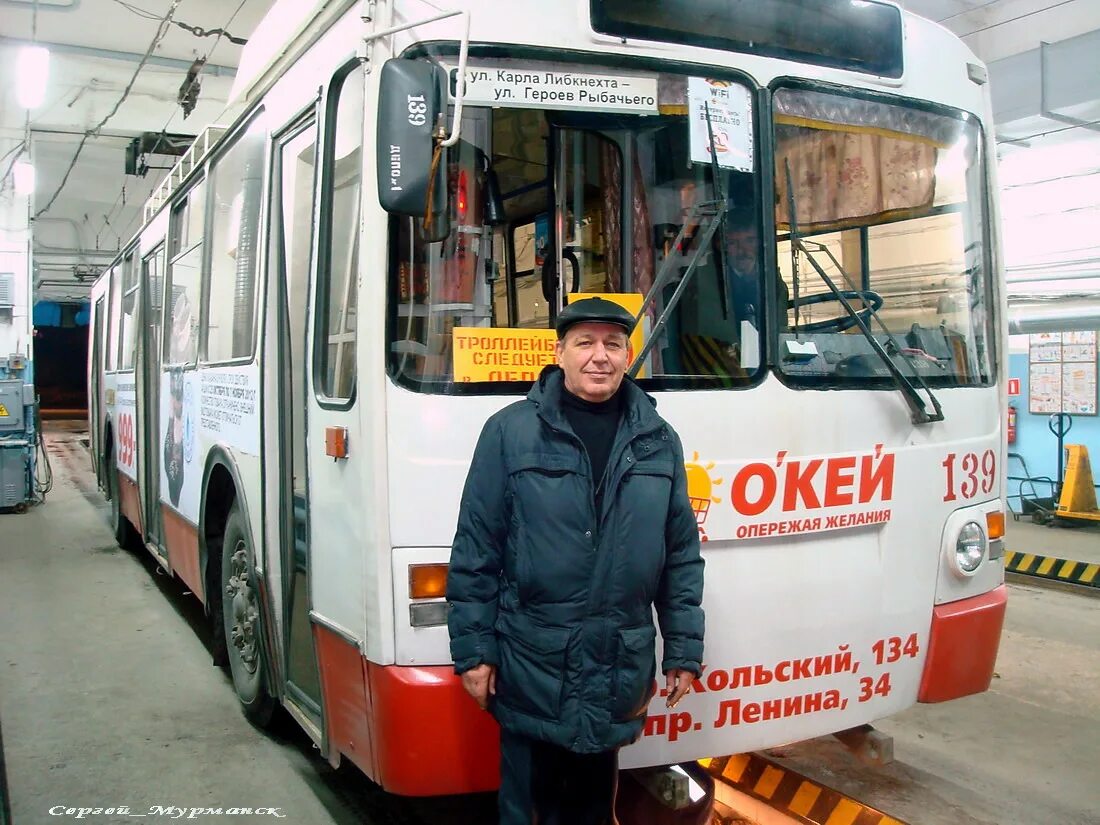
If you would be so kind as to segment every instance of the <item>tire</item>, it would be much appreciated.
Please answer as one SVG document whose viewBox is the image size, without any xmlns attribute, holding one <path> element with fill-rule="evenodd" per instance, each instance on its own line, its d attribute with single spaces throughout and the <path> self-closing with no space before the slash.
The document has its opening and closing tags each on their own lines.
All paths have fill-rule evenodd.
<svg viewBox="0 0 1100 825">
<path fill-rule="evenodd" d="M 266 727 L 271 723 L 276 704 L 266 685 L 264 650 L 254 569 L 253 554 L 244 513 L 235 503 L 228 516 L 223 537 L 221 567 L 221 608 L 225 642 L 233 684 L 245 716 L 258 727 Z"/>
<path fill-rule="evenodd" d="M 129 521 L 121 512 L 120 489 L 117 464 L 112 445 L 110 464 L 108 474 L 108 487 L 111 505 L 111 525 L 116 542 L 120 548 L 131 549 L 136 539 L 136 532 Z"/>
</svg>

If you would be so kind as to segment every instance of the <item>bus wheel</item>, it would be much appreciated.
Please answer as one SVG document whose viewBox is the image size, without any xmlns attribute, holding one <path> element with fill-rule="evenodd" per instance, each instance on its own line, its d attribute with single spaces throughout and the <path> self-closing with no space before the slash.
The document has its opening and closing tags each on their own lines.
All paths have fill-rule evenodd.
<svg viewBox="0 0 1100 825">
<path fill-rule="evenodd" d="M 252 549 L 249 542 L 244 513 L 235 504 L 229 514 L 225 528 L 222 550 L 222 612 L 224 631 L 233 683 L 245 716 L 256 725 L 263 727 L 271 721 L 276 703 L 265 687 L 263 652 L 259 614 L 259 604 L 255 583 Z"/>
<path fill-rule="evenodd" d="M 135 533 L 129 521 L 121 511 L 121 495 L 117 464 L 113 456 L 110 465 L 108 482 L 110 495 L 111 509 L 111 524 L 116 542 L 122 549 L 129 549 L 135 537 Z"/>
</svg>

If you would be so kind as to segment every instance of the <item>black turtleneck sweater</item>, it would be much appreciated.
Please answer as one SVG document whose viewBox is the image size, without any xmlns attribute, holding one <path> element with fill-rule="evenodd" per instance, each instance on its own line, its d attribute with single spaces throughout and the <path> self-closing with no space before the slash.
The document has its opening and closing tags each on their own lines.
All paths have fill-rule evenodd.
<svg viewBox="0 0 1100 825">
<path fill-rule="evenodd" d="M 563 387 L 562 398 L 563 412 L 571 427 L 584 445 L 590 461 L 596 493 L 597 511 L 602 497 L 604 475 L 622 414 L 622 388 L 604 402 L 589 402 L 571 393 Z"/>
</svg>

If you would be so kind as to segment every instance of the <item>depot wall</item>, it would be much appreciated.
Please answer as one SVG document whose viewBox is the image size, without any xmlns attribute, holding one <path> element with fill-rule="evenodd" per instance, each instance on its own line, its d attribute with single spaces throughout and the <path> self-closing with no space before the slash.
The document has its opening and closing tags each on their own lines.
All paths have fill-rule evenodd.
<svg viewBox="0 0 1100 825">
<path fill-rule="evenodd" d="M 31 343 L 30 282 L 30 232 L 28 228 L 28 201 L 26 197 L 15 196 L 9 186 L 0 198 L 0 274 L 14 274 L 14 307 L 10 314 L 5 310 L 0 315 L 0 358 L 17 352 L 29 356 Z"/>
<path fill-rule="evenodd" d="M 1053 479 L 1057 476 L 1057 440 L 1048 427 L 1050 416 L 1046 414 L 1032 414 L 1028 412 L 1029 387 L 1028 382 L 1028 353 L 1011 353 L 1009 360 L 1009 376 L 1020 380 L 1020 395 L 1007 399 L 1017 410 L 1017 434 L 1015 443 L 1009 445 L 1009 452 L 1020 457 L 1009 459 L 1008 476 L 1025 476 L 1024 464 L 1031 477 L 1043 476 Z M 1074 415 L 1072 419 L 1072 428 L 1065 440 L 1065 444 L 1083 444 L 1088 448 L 1095 481 L 1100 481 L 1100 416 Z M 1014 497 L 1019 491 L 1019 481 L 1008 481 L 1008 494 Z M 1049 495 L 1049 485 L 1036 484 L 1039 495 Z M 1019 499 L 1011 498 L 1009 503 L 1013 510 L 1020 511 Z"/>
</svg>

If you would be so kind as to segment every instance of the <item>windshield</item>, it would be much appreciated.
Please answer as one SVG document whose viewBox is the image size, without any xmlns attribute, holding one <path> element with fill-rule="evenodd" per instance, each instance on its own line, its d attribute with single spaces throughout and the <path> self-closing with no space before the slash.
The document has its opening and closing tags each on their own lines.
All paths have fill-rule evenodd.
<svg viewBox="0 0 1100 825">
<path fill-rule="evenodd" d="M 658 327 L 656 342 L 644 357 L 638 378 L 646 388 L 721 388 L 749 385 L 760 371 L 764 327 L 751 91 L 741 83 L 664 73 L 634 73 L 514 61 L 470 62 L 460 142 L 447 153 L 450 232 L 442 242 L 426 242 L 415 219 L 391 218 L 390 372 L 400 383 L 427 392 L 525 392 L 545 364 L 553 363 L 553 321 L 563 305 L 581 296 L 602 295 L 644 315 L 632 340 L 635 355 Z M 688 116 L 709 110 L 719 164 L 719 188 L 715 188 L 706 120 Z"/>
<path fill-rule="evenodd" d="M 864 386 L 891 385 L 890 367 L 816 268 L 820 266 L 853 308 L 860 311 L 871 334 L 902 374 L 934 387 L 986 385 L 992 380 L 989 276 L 986 252 L 981 133 L 974 119 L 817 91 L 784 88 L 776 91 L 774 111 L 777 255 L 787 316 L 779 326 L 779 368 L 794 383 Z M 791 225 L 805 245 L 792 253 Z"/>
</svg>

